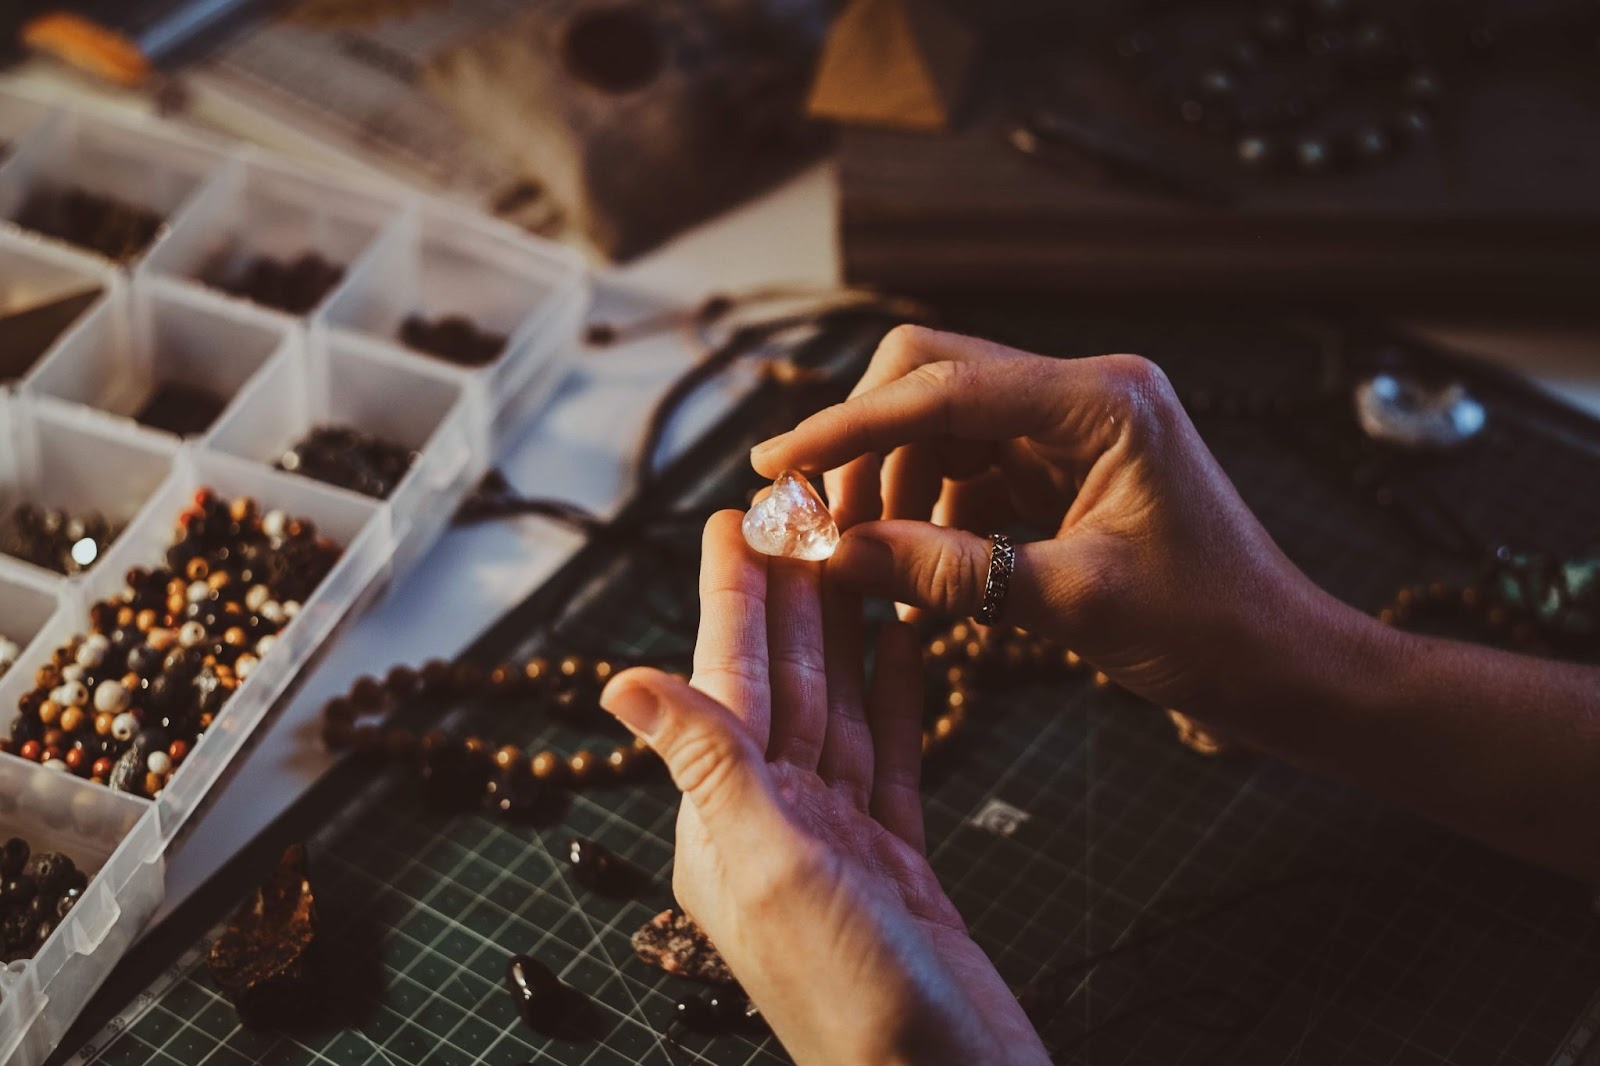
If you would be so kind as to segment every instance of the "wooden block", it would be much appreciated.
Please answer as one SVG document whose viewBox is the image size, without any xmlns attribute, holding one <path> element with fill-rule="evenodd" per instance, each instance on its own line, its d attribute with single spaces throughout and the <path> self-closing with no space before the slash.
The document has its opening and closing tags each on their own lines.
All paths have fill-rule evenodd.
<svg viewBox="0 0 1600 1066">
<path fill-rule="evenodd" d="M 813 116 L 854 124 L 929 131 L 947 130 L 966 81 L 975 49 L 974 34 L 935 0 L 854 0 L 831 29 L 807 107 Z"/>
</svg>

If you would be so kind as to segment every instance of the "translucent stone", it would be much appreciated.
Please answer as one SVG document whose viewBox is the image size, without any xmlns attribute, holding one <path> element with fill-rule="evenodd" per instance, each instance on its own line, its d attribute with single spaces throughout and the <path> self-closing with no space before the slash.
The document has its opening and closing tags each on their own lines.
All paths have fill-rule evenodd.
<svg viewBox="0 0 1600 1066">
<path fill-rule="evenodd" d="M 753 549 L 766 555 L 820 561 L 832 557 L 840 538 L 838 528 L 825 504 L 803 476 L 792 471 L 781 474 L 766 495 L 758 500 L 746 514 L 742 527 L 746 541 Z"/>
</svg>

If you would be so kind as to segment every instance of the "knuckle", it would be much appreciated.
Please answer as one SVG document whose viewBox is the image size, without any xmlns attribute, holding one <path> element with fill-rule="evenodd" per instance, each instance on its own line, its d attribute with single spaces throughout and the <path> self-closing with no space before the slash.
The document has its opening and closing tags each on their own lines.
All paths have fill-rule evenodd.
<svg viewBox="0 0 1600 1066">
<path fill-rule="evenodd" d="M 921 352 L 927 348 L 934 331 L 919 325 L 906 323 L 895 326 L 885 334 L 875 353 L 874 362 L 881 362 L 888 370 L 903 370 L 919 361 Z"/>
<path fill-rule="evenodd" d="M 1163 411 L 1175 395 L 1169 379 L 1158 364 L 1142 356 L 1130 354 L 1118 354 L 1105 357 L 1112 387 L 1135 410 Z"/>
<path fill-rule="evenodd" d="M 672 745 L 670 763 L 674 781 L 681 791 L 692 798 L 703 814 L 725 801 L 735 778 L 745 764 L 746 752 L 740 739 L 726 730 L 694 729 L 681 737 Z"/>
<path fill-rule="evenodd" d="M 983 576 L 975 556 L 951 540 L 944 540 L 928 559 L 926 572 L 919 584 L 927 590 L 931 604 L 935 609 L 965 613 L 976 605 Z"/>
</svg>

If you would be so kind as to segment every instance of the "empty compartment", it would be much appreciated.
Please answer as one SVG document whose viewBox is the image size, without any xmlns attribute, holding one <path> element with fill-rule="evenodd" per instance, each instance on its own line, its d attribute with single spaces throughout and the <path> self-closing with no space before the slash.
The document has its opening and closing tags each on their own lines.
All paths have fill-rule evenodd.
<svg viewBox="0 0 1600 1066">
<path fill-rule="evenodd" d="M 249 161 L 231 168 L 197 201 L 145 265 L 150 272 L 186 278 L 275 310 L 293 314 L 309 314 L 324 302 L 372 244 L 388 220 L 400 212 L 402 202 L 365 194 L 333 180 L 263 162 Z"/>
<path fill-rule="evenodd" d="M 115 281 L 109 268 L 99 261 L 43 242 L 27 240 L 16 234 L 0 231 L 0 384 L 24 377 L 68 330 L 82 319 Z"/>
<path fill-rule="evenodd" d="M 80 572 L 92 568 L 167 475 L 172 461 L 172 448 L 159 437 L 109 423 L 72 410 L 14 395 L 0 395 L 0 551 L 38 568 L 60 574 Z"/>
<path fill-rule="evenodd" d="M 235 308 L 158 282 L 141 284 L 134 295 L 126 323 L 119 329 L 113 321 L 98 322 L 69 338 L 39 368 L 28 385 L 29 391 L 128 418 L 151 430 L 179 437 L 202 435 L 211 427 L 240 393 L 291 340 L 280 319 L 248 308 Z"/>
<path fill-rule="evenodd" d="M 0 172 L 0 215 L 25 229 L 123 263 L 136 259 L 156 242 L 170 218 L 191 198 L 207 177 L 221 165 L 224 157 L 217 151 L 159 131 L 155 126 L 125 127 L 70 114 L 31 137 Z"/>
<path fill-rule="evenodd" d="M 30 658 L 31 646 L 60 608 L 56 582 L 35 575 L 27 568 L 0 564 L 0 679 L 22 662 L 25 669 L 32 668 L 23 662 Z"/>
<path fill-rule="evenodd" d="M 13 154 L 28 135 L 53 117 L 57 117 L 48 106 L 33 100 L 13 94 L 0 92 L 0 163 Z"/>
<path fill-rule="evenodd" d="M 476 368 L 497 362 L 526 340 L 555 297 L 569 285 L 575 264 L 561 251 L 464 212 L 430 204 L 405 217 L 383 250 L 328 306 L 325 317 L 335 327 L 367 333 L 455 365 Z"/>
</svg>

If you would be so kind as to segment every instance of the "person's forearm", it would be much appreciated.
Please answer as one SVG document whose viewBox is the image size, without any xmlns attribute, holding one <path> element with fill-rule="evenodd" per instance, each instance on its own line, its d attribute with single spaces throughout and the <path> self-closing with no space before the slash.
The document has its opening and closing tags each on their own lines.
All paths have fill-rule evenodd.
<svg viewBox="0 0 1600 1066">
<path fill-rule="evenodd" d="M 1232 729 L 1248 742 L 1315 773 L 1359 786 L 1509 853 L 1600 884 L 1600 670 L 1396 631 L 1319 594 L 1308 594 L 1297 625 L 1279 632 L 1270 653 L 1256 660 L 1256 678 L 1236 689 L 1232 708 L 1219 709 L 1216 724 Z"/>
</svg>

